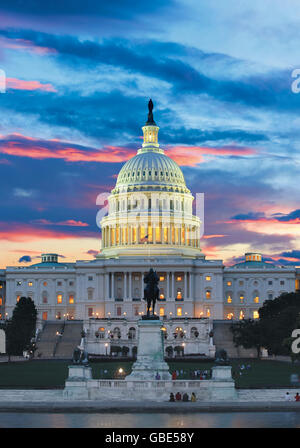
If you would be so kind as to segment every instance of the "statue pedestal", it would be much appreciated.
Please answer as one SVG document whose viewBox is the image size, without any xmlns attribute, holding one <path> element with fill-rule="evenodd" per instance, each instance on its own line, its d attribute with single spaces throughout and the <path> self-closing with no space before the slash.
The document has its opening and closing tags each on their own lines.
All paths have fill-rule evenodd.
<svg viewBox="0 0 300 448">
<path fill-rule="evenodd" d="M 69 365 L 69 374 L 67 379 L 65 383 L 65 388 L 63 394 L 64 398 L 84 399 L 88 399 L 89 395 L 87 385 L 88 381 L 92 379 L 92 371 L 91 367 L 82 365 Z"/>
<path fill-rule="evenodd" d="M 161 330 L 162 324 L 160 320 L 149 320 L 143 319 L 138 322 L 139 331 L 138 334 L 138 338 L 137 361 L 133 364 L 132 373 L 125 378 L 126 381 L 143 380 L 155 380 L 158 372 L 161 380 L 170 380 L 171 376 L 168 365 L 164 360 L 164 352 L 163 335 Z"/>
</svg>

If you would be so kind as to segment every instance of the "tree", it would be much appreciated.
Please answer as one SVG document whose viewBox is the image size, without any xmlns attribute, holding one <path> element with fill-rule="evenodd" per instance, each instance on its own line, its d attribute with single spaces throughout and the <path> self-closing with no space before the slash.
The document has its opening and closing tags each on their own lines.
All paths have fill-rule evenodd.
<svg viewBox="0 0 300 448">
<path fill-rule="evenodd" d="M 288 341 L 294 329 L 298 328 L 300 312 L 300 293 L 286 293 L 273 300 L 267 300 L 259 310 L 260 322 L 262 337 L 262 345 L 267 349 L 270 354 L 279 355 L 290 355 L 290 348 L 288 345 Z"/>
<path fill-rule="evenodd" d="M 257 352 L 257 356 L 259 359 L 262 345 L 262 336 L 260 323 L 258 320 L 250 319 L 244 319 L 246 320 L 241 320 L 231 325 L 230 329 L 233 334 L 233 341 L 236 347 L 242 346 L 246 349 L 252 348 L 256 348 Z"/>
<path fill-rule="evenodd" d="M 37 315 L 37 311 L 34 303 L 30 297 L 21 297 L 19 301 L 14 308 L 12 318 L 7 323 L 6 327 L 7 347 L 7 352 L 10 359 L 10 355 L 22 355 L 24 350 L 32 347 L 32 339 L 35 335 Z"/>
</svg>

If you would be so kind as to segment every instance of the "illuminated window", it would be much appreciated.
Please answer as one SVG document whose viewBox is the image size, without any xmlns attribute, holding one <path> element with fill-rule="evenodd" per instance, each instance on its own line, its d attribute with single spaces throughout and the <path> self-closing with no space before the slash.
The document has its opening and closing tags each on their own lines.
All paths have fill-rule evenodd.
<svg viewBox="0 0 300 448">
<path fill-rule="evenodd" d="M 206 311 L 206 316 L 209 317 L 211 316 L 211 313 L 209 307 Z"/>
<path fill-rule="evenodd" d="M 254 303 L 259 303 L 259 296 L 255 296 L 257 297 L 254 297 Z"/>
<path fill-rule="evenodd" d="M 228 313 L 227 315 L 227 319 L 230 320 L 232 320 L 234 316 L 234 314 L 232 313 Z"/>
<path fill-rule="evenodd" d="M 164 300 L 165 299 L 164 290 L 162 287 L 160 290 L 160 295 L 159 296 L 160 300 Z"/>
<path fill-rule="evenodd" d="M 29 287 L 33 286 L 33 282 L 28 282 L 28 286 L 31 286 Z"/>
<path fill-rule="evenodd" d="M 48 314 L 46 311 L 42 313 L 42 320 L 47 320 L 48 316 Z"/>
<path fill-rule="evenodd" d="M 259 314 L 258 311 L 254 311 L 253 313 L 253 317 L 254 319 L 258 319 L 259 318 Z"/>
<path fill-rule="evenodd" d="M 227 299 L 227 303 L 232 303 L 232 299 L 230 295 L 228 295 Z"/>
<path fill-rule="evenodd" d="M 21 296 L 19 294 L 16 299 L 17 303 L 19 302 Z"/>
<path fill-rule="evenodd" d="M 211 281 L 211 276 L 206 276 L 206 281 Z"/>
<path fill-rule="evenodd" d="M 205 294 L 206 295 L 206 299 L 211 299 L 211 291 L 209 290 L 207 290 Z"/>
<path fill-rule="evenodd" d="M 165 281 L 165 277 L 164 276 L 161 276 L 159 277 L 159 281 L 162 281 L 160 282 Z"/>
<path fill-rule="evenodd" d="M 165 313 L 164 308 L 165 307 L 160 307 L 159 312 L 160 316 L 164 316 Z"/>
<path fill-rule="evenodd" d="M 182 299 L 182 292 L 180 288 L 177 289 L 177 294 L 176 298 L 180 300 Z"/>
<path fill-rule="evenodd" d="M 179 282 L 182 281 L 182 276 L 177 276 L 176 280 Z"/>
<path fill-rule="evenodd" d="M 182 308 L 181 307 L 177 307 L 177 316 L 182 316 Z"/>
<path fill-rule="evenodd" d="M 227 284 L 227 286 L 232 286 L 232 282 L 230 281 L 228 281 Z"/>
<path fill-rule="evenodd" d="M 43 282 L 43 286 L 47 286 L 47 282 L 45 282 L 47 281 Z"/>
<path fill-rule="evenodd" d="M 62 304 L 62 294 L 58 294 L 57 297 L 57 304 Z"/>
<path fill-rule="evenodd" d="M 17 281 L 17 286 L 21 286 L 22 284 L 22 282 L 21 281 Z"/>
<path fill-rule="evenodd" d="M 75 296 L 71 295 L 69 297 L 69 304 L 74 304 L 74 297 Z"/>
<path fill-rule="evenodd" d="M 2 287 L 4 286 L 0 285 L 0 289 L 4 288 Z"/>
<path fill-rule="evenodd" d="M 245 316 L 243 311 L 241 310 L 239 314 L 239 318 L 240 320 L 244 319 Z"/>
<path fill-rule="evenodd" d="M 242 295 L 240 295 L 240 300 L 243 304 L 244 298 L 244 296 Z"/>
<path fill-rule="evenodd" d="M 3 300 L 1 296 L 0 298 L 0 306 L 4 305 L 3 304 Z"/>
</svg>

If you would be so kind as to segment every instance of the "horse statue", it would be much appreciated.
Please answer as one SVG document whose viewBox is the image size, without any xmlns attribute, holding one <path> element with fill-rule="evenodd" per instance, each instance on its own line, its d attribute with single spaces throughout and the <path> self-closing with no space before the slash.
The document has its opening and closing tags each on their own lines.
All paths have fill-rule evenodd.
<svg viewBox="0 0 300 448">
<path fill-rule="evenodd" d="M 146 286 L 144 290 L 144 300 L 147 301 L 147 318 L 151 317 L 154 317 L 154 312 L 156 301 L 158 300 L 159 296 L 159 288 L 158 286 L 159 278 L 155 271 L 151 268 L 147 274 L 144 279 L 144 283 L 146 283 Z M 150 314 L 150 310 L 152 304 L 152 316 Z"/>
</svg>

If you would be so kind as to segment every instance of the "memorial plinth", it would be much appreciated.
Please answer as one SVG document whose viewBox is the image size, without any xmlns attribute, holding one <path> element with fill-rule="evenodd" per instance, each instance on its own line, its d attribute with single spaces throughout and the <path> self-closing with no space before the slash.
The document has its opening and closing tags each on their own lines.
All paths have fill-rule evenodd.
<svg viewBox="0 0 300 448">
<path fill-rule="evenodd" d="M 168 365 L 164 360 L 164 341 L 161 329 L 162 325 L 160 320 L 148 319 L 150 320 L 144 319 L 138 322 L 139 331 L 138 332 L 138 340 L 137 359 L 135 363 L 133 364 L 132 373 L 126 377 L 126 381 L 143 380 L 155 380 L 158 374 L 160 380 L 170 380 L 171 376 Z"/>
</svg>

